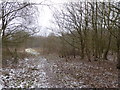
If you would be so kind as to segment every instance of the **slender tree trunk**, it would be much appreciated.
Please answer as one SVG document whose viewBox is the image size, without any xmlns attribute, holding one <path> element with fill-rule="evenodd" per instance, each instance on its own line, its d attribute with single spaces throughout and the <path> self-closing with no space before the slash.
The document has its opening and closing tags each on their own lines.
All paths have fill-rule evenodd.
<svg viewBox="0 0 120 90">
<path fill-rule="evenodd" d="M 110 1 L 108 4 L 109 8 L 108 6 L 108 14 L 106 22 L 107 23 L 107 27 L 108 31 L 112 30 L 110 26 L 110 11 L 111 13 L 110 8 Z M 103 56 L 104 59 L 107 60 L 107 56 L 110 48 L 111 40 L 111 34 L 110 32 L 108 39 L 109 40 L 108 43 L 107 48 Z"/>
<path fill-rule="evenodd" d="M 117 46 L 117 60 L 118 64 L 117 62 L 117 68 L 120 69 L 120 30 L 118 33 Z"/>
<path fill-rule="evenodd" d="M 73 51 L 72 49 L 73 53 L 73 57 L 76 58 L 75 46 L 74 48 L 75 44 L 74 39 L 73 37 Z"/>
<path fill-rule="evenodd" d="M 17 52 L 17 48 L 15 48 L 14 55 L 14 63 L 17 64 L 18 62 L 18 57 Z"/>
<path fill-rule="evenodd" d="M 109 39 L 107 47 L 105 52 L 103 56 L 103 59 L 108 60 L 107 58 L 110 47 L 111 43 L 111 33 L 109 36 Z"/>
<path fill-rule="evenodd" d="M 84 44 L 82 39 L 81 41 L 81 59 L 85 58 L 84 57 Z"/>
</svg>

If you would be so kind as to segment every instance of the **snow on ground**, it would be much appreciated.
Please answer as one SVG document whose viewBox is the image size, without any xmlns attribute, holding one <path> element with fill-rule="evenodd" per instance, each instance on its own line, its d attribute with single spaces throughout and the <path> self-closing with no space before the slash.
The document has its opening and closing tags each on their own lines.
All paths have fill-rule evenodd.
<svg viewBox="0 0 120 90">
<path fill-rule="evenodd" d="M 3 82 L 0 75 L 0 90 L 3 88 Z"/>
<path fill-rule="evenodd" d="M 69 88 L 78 87 L 80 88 L 85 87 L 88 85 L 83 85 L 83 82 L 82 81 L 80 82 L 75 79 L 72 77 L 64 73 L 61 73 L 61 69 L 60 71 L 56 63 L 50 62 L 48 62 L 48 60 L 40 56 L 36 58 L 31 58 L 29 59 L 27 58 L 19 62 L 19 64 L 16 69 L 8 67 L 8 68 L 0 70 L 2 73 L 1 77 L 0 75 L 0 80 L 3 80 L 1 81 L 2 83 L 2 87 L 5 88 L 61 88 L 65 87 Z"/>
<path fill-rule="evenodd" d="M 76 62 L 72 60 L 72 61 L 67 62 L 64 60 L 59 58 L 55 58 L 55 60 L 50 59 L 40 56 L 36 55 L 36 57 L 32 58 L 26 58 L 23 60 L 19 60 L 19 64 L 15 68 L 11 66 L 9 67 L 0 69 L 0 72 L 2 72 L 2 75 L 0 75 L 0 89 L 3 88 L 76 88 L 74 87 L 81 88 L 89 88 L 100 87 L 104 87 L 117 88 L 118 76 L 117 72 L 112 68 L 109 68 L 109 70 L 100 66 L 95 66 L 89 63 L 82 62 Z M 35 50 L 31 49 L 27 49 L 27 52 L 36 52 Z"/>
<path fill-rule="evenodd" d="M 1 70 L 2 74 L 0 77 L 0 79 L 2 83 L 2 87 L 7 88 L 64 88 L 62 87 L 68 88 L 72 88 L 77 87 L 81 88 L 83 87 L 87 87 L 87 85 L 83 85 L 85 84 L 81 81 L 78 81 L 74 78 L 72 77 L 68 74 L 63 73 L 60 69 L 59 69 L 57 64 L 53 62 L 50 62 L 46 59 L 40 56 L 36 58 L 29 58 L 31 59 L 26 58 L 26 59 L 19 62 L 19 64 L 18 64 L 16 69 L 14 68 L 10 68 L 12 67 L 5 68 Z"/>
<path fill-rule="evenodd" d="M 3 83 L 4 81 L 4 88 L 26 88 L 24 87 L 29 88 L 33 88 L 37 87 L 41 88 L 45 87 L 49 87 L 49 83 L 47 82 L 47 78 L 48 78 L 45 71 L 44 70 L 44 59 L 26 59 L 21 61 L 20 60 L 19 64 L 16 69 L 8 68 L 1 70 L 3 74 L 0 77 L 2 81 Z"/>
<path fill-rule="evenodd" d="M 39 55 L 39 53 L 35 50 L 31 48 L 27 48 L 26 50 L 25 48 L 25 52 L 30 53 L 28 54 Z"/>
</svg>

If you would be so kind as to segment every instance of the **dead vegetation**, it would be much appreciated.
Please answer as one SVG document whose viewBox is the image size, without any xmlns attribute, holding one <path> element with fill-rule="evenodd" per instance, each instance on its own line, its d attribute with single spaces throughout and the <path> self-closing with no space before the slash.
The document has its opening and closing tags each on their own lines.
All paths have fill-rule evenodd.
<svg viewBox="0 0 120 90">
<path fill-rule="evenodd" d="M 59 74 L 61 74 L 61 73 L 65 75 L 64 77 L 66 76 L 70 76 L 75 79 L 75 80 L 79 82 L 82 81 L 83 81 L 85 85 L 89 85 L 86 87 L 91 88 L 118 88 L 118 71 L 116 67 L 116 63 L 108 61 L 103 61 L 97 62 L 99 61 L 88 62 L 88 61 L 84 59 L 85 60 L 81 60 L 79 57 L 75 59 L 73 58 L 71 58 L 71 61 L 67 61 L 67 63 L 65 59 L 63 59 L 59 58 L 54 56 L 55 55 L 48 55 L 47 57 L 49 62 L 53 62 L 57 65 L 57 69 L 59 69 Z M 77 87 L 80 85 L 76 86 Z"/>
</svg>

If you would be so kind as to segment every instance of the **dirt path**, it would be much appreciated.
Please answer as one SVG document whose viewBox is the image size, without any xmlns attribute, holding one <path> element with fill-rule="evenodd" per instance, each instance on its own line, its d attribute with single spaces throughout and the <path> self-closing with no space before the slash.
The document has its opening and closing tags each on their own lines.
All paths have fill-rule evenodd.
<svg viewBox="0 0 120 90">
<path fill-rule="evenodd" d="M 59 66 L 60 62 L 59 64 L 53 61 L 47 60 L 46 58 L 42 58 L 40 55 L 37 59 L 36 57 L 36 62 L 35 60 L 36 65 L 38 68 L 39 72 L 40 72 L 44 73 L 42 82 L 41 83 L 41 79 L 37 79 L 39 80 L 37 83 L 38 86 L 36 87 L 40 87 L 42 86 L 38 84 L 43 83 L 43 87 L 54 88 L 72 88 L 77 87 L 81 88 L 84 87 L 88 87 L 88 85 L 84 85 L 83 81 L 79 81 L 69 75 L 70 74 L 64 73 L 66 72 L 62 70 Z M 37 78 L 39 78 L 38 76 Z M 44 79 L 44 83 L 43 81 Z"/>
<path fill-rule="evenodd" d="M 27 59 L 27 58 L 24 60 L 20 61 L 16 69 L 10 67 L 6 68 L 0 70 L 2 72 L 2 76 L 1 74 L 0 79 L 2 80 L 2 84 L 1 85 L 5 88 L 21 88 L 19 87 L 23 88 L 27 87 L 28 88 L 63 88 L 68 87 L 66 88 L 75 87 L 82 87 L 82 85 L 81 82 L 79 82 L 75 80 L 70 76 L 66 75 L 68 74 L 63 73 L 61 69 L 58 68 L 60 67 L 56 64 L 58 63 L 52 62 L 40 56 L 35 57 L 37 58 L 33 58 Z M 81 85 L 79 85 L 77 84 L 81 84 Z"/>
<path fill-rule="evenodd" d="M 0 75 L 0 78 L 2 81 L 1 85 L 5 88 L 20 88 L 18 87 L 25 88 L 75 88 L 75 87 L 79 88 L 104 87 L 108 87 L 113 88 L 117 87 L 117 72 L 113 73 L 114 72 L 106 71 L 104 68 L 100 67 L 94 67 L 94 65 L 90 65 L 89 63 L 79 62 L 67 62 L 59 58 L 56 58 L 56 60 L 48 59 L 45 58 L 41 56 L 37 56 L 34 58 L 26 58 L 25 60 L 21 60 L 17 66 L 17 68 L 15 69 L 10 67 L 6 68 L 0 70 L 2 73 L 2 75 Z"/>
</svg>

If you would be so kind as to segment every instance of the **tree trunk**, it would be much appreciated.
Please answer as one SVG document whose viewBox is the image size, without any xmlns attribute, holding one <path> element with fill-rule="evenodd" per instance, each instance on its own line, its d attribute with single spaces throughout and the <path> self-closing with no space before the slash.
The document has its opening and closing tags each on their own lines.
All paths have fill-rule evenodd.
<svg viewBox="0 0 120 90">
<path fill-rule="evenodd" d="M 81 59 L 85 58 L 84 57 L 84 48 L 83 39 L 81 42 Z"/>
<path fill-rule="evenodd" d="M 117 69 L 120 69 L 120 36 L 119 37 L 118 35 L 117 44 L 117 63 L 118 61 L 117 65 Z M 119 30 L 119 35 L 120 35 L 120 31 Z"/>
<path fill-rule="evenodd" d="M 15 48 L 14 55 L 14 64 L 17 64 L 18 62 L 18 57 L 17 52 L 17 48 Z"/>
<path fill-rule="evenodd" d="M 72 49 L 73 53 L 73 57 L 76 58 L 76 53 L 74 45 L 75 47 L 74 37 L 73 39 L 73 51 Z"/>
<path fill-rule="evenodd" d="M 111 35 L 110 33 L 109 38 L 108 45 L 106 50 L 103 56 L 103 59 L 108 60 L 107 57 L 110 47 L 111 41 Z"/>
</svg>

